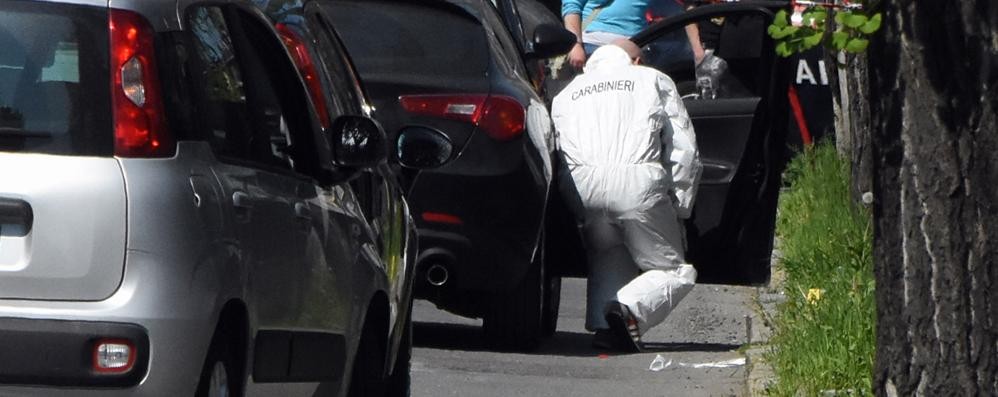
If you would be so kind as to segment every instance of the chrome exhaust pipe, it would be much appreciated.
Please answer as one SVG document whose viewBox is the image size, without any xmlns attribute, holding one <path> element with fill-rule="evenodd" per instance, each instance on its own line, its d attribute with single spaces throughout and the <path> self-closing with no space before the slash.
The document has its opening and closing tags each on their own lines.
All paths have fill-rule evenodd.
<svg viewBox="0 0 998 397">
<path fill-rule="evenodd" d="M 429 284 L 433 286 L 438 287 L 442 286 L 448 281 L 449 277 L 449 271 L 445 266 L 435 263 L 428 268 L 426 274 L 426 279 Z"/>
</svg>

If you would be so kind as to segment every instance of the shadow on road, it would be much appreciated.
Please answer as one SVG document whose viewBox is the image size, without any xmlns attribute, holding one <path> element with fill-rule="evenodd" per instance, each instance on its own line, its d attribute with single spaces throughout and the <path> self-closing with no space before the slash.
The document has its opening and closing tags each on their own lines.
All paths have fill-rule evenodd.
<svg viewBox="0 0 998 397">
<path fill-rule="evenodd" d="M 491 352 L 498 351 L 486 341 L 480 326 L 422 322 L 416 321 L 414 325 L 414 343 L 415 347 L 476 352 Z M 576 332 L 559 331 L 552 337 L 543 339 L 538 348 L 525 354 L 562 356 L 571 357 L 589 357 L 603 354 L 618 355 L 623 353 L 594 348 L 591 346 L 592 334 Z M 720 352 L 737 350 L 742 345 L 714 343 L 668 343 L 650 342 L 645 344 L 644 352 Z"/>
<path fill-rule="evenodd" d="M 468 351 L 489 351 L 482 334 L 481 327 L 468 325 L 433 323 L 413 321 L 413 342 L 415 347 Z"/>
<path fill-rule="evenodd" d="M 644 344 L 644 352 L 720 352 L 735 351 L 743 345 L 734 344 L 712 343 L 664 343 L 650 342 Z"/>
</svg>

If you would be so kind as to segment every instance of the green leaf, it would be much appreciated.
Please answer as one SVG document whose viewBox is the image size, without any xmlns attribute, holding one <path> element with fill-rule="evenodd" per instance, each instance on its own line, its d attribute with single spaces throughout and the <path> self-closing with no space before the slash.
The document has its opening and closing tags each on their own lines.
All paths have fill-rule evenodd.
<svg viewBox="0 0 998 397">
<path fill-rule="evenodd" d="M 849 34 L 845 32 L 841 31 L 837 31 L 832 34 L 832 45 L 835 49 L 839 50 L 844 49 L 849 39 Z"/>
<path fill-rule="evenodd" d="M 776 25 L 771 25 L 769 29 L 769 33 L 772 38 L 778 40 L 784 38 L 786 35 L 783 28 L 775 26 Z"/>
<path fill-rule="evenodd" d="M 827 17 L 827 13 L 823 10 L 812 11 L 806 12 L 802 15 L 803 19 L 803 25 L 808 27 L 813 26 L 820 27 L 824 25 L 825 20 Z"/>
<path fill-rule="evenodd" d="M 769 25 L 767 29 L 767 32 L 772 38 L 777 39 L 777 34 L 782 31 L 781 30 L 779 26 L 774 25 Z"/>
<path fill-rule="evenodd" d="M 880 28 L 882 21 L 882 13 L 877 13 L 866 23 L 859 28 L 860 31 L 865 34 L 871 34 L 875 32 Z"/>
<path fill-rule="evenodd" d="M 775 16 L 773 21 L 773 25 L 779 27 L 784 27 L 788 25 L 787 12 L 784 10 L 779 10 Z"/>
<path fill-rule="evenodd" d="M 802 52 L 805 48 L 803 44 L 803 38 L 796 38 L 788 41 L 788 49 L 791 54 Z"/>
<path fill-rule="evenodd" d="M 782 56 L 783 57 L 788 57 L 793 54 L 792 53 L 788 47 L 788 43 L 784 41 L 780 41 L 776 46 L 775 49 L 778 55 Z"/>
<path fill-rule="evenodd" d="M 800 29 L 799 27 L 793 26 L 788 26 L 784 28 L 783 29 L 783 33 L 785 37 L 790 36 L 796 35 Z"/>
<path fill-rule="evenodd" d="M 850 28 L 856 29 L 862 26 L 868 22 L 868 18 L 865 16 L 860 14 L 856 14 L 848 13 L 844 18 L 844 25 Z"/>
<path fill-rule="evenodd" d="M 783 39 L 796 33 L 799 28 L 792 26 L 787 26 L 782 28 L 778 27 L 774 27 L 770 33 L 771 37 L 777 40 Z"/>
<path fill-rule="evenodd" d="M 869 40 L 864 39 L 860 38 L 854 38 L 849 40 L 845 47 L 846 51 L 857 53 L 865 51 L 869 44 Z"/>
<path fill-rule="evenodd" d="M 844 21 L 846 14 L 842 12 L 836 12 L 834 19 L 837 24 L 840 25 L 844 25 Z"/>
<path fill-rule="evenodd" d="M 817 32 L 804 38 L 804 48 L 811 48 L 819 44 L 820 44 L 821 40 L 823 36 L 823 32 Z"/>
</svg>

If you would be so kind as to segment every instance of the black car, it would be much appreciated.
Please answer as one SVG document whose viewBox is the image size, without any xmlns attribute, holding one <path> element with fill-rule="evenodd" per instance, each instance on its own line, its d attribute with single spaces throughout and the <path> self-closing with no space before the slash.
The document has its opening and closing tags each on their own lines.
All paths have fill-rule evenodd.
<svg viewBox="0 0 998 397">
<path fill-rule="evenodd" d="M 574 36 L 557 24 L 534 27 L 530 41 L 526 38 L 513 1 L 465 0 L 439 1 L 361 1 L 339 0 L 321 3 L 344 42 L 374 103 L 375 115 L 391 137 L 436 136 L 450 144 L 454 150 L 435 169 L 403 167 L 400 172 L 418 226 L 421 251 L 418 268 L 423 282 L 417 285 L 417 297 L 427 298 L 446 310 L 469 317 L 483 317 L 487 338 L 502 347 L 531 347 L 541 335 L 555 332 L 560 281 L 545 264 L 545 217 L 551 203 L 554 137 L 540 82 L 543 77 L 542 60 L 566 52 L 574 43 Z"/>
</svg>

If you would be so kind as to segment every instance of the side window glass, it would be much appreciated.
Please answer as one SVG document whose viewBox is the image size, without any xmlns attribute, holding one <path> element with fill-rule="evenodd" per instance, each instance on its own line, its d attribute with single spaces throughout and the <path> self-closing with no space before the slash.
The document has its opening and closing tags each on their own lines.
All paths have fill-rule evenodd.
<svg viewBox="0 0 998 397">
<path fill-rule="evenodd" d="M 492 29 L 486 27 L 486 36 L 488 41 L 495 50 L 492 51 L 494 55 L 493 56 L 496 60 L 497 64 L 507 71 L 515 74 L 518 70 L 517 69 L 509 58 L 506 50 L 502 45 L 497 36 Z"/>
<path fill-rule="evenodd" d="M 231 18 L 221 7 L 199 7 L 188 14 L 196 56 L 191 60 L 198 65 L 192 69 L 197 71 L 195 91 L 199 91 L 198 119 L 201 130 L 198 134 L 208 141 L 218 156 L 239 161 L 246 161 L 272 167 L 289 168 L 294 165 L 287 152 L 291 140 L 288 122 L 275 91 L 273 76 L 268 74 L 259 55 L 242 32 L 245 19 Z"/>
<path fill-rule="evenodd" d="M 191 69 L 195 71 L 195 90 L 199 95 L 198 117 L 201 127 L 200 135 L 208 141 L 218 156 L 248 160 L 251 135 L 246 121 L 248 114 L 242 72 L 238 64 L 227 23 L 220 9 L 216 7 L 195 8 L 188 17 L 195 56 L 192 61 L 198 65 Z"/>
<path fill-rule="evenodd" d="M 309 14 L 309 21 L 318 28 L 315 35 L 319 45 L 321 60 L 334 91 L 328 94 L 333 97 L 339 110 L 333 117 L 344 114 L 361 114 L 360 104 L 363 103 L 361 90 L 356 82 L 357 78 L 350 68 L 348 59 L 344 50 L 335 36 L 332 29 L 323 17 L 317 12 L 313 12 Z"/>
<path fill-rule="evenodd" d="M 525 70 L 521 60 L 519 49 L 513 40 L 510 35 L 498 14 L 498 10 L 492 4 L 485 4 L 484 20 L 487 25 L 486 30 L 489 36 L 497 42 L 504 56 L 504 61 L 512 67 L 514 71 L 522 76 L 526 76 Z"/>
<path fill-rule="evenodd" d="M 736 15 L 707 17 L 695 22 L 704 48 L 709 54 L 699 66 L 695 66 L 689 37 L 685 26 L 677 26 L 661 35 L 643 48 L 643 64 L 657 69 L 670 76 L 676 84 L 681 95 L 686 99 L 701 100 L 762 97 L 768 77 L 764 73 L 769 70 L 763 66 L 767 59 L 762 48 L 765 32 L 764 16 L 755 14 L 738 14 Z"/>
</svg>

